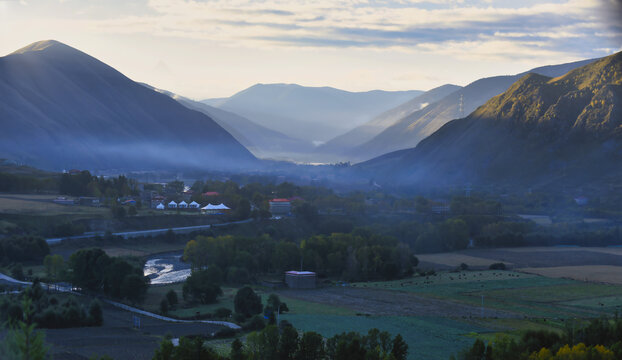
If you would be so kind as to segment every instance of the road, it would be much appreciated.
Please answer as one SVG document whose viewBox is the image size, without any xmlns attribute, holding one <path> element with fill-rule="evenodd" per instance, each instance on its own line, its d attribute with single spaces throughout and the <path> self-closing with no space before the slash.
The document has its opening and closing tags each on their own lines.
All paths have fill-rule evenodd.
<svg viewBox="0 0 622 360">
<path fill-rule="evenodd" d="M 109 304 L 127 311 L 140 315 L 145 316 L 164 321 L 178 323 L 201 323 L 217 325 L 228 327 L 232 329 L 242 329 L 239 325 L 229 322 L 221 321 L 199 320 L 181 320 L 168 317 L 149 312 L 114 301 L 106 299 L 100 299 Z M 82 294 L 73 290 L 71 287 L 59 286 L 52 284 L 41 283 L 42 287 L 48 287 L 60 292 L 66 292 L 78 295 L 82 295 Z M 0 280 L 6 282 L 22 286 L 25 285 L 32 285 L 32 283 L 17 280 L 7 275 L 0 273 Z"/>
<path fill-rule="evenodd" d="M 201 225 L 184 227 L 180 227 L 148 230 L 131 231 L 111 233 L 114 236 L 120 236 L 126 238 L 146 236 L 152 236 L 164 234 L 171 229 L 175 233 L 189 233 L 195 231 L 208 229 L 212 227 L 217 227 L 235 224 L 240 224 L 252 222 L 254 220 L 252 219 L 243 220 L 210 225 Z M 45 240 L 49 245 L 60 244 L 63 240 L 74 239 L 84 239 L 93 238 L 97 236 L 104 236 L 105 232 L 91 232 L 81 235 L 56 238 L 49 238 Z"/>
</svg>

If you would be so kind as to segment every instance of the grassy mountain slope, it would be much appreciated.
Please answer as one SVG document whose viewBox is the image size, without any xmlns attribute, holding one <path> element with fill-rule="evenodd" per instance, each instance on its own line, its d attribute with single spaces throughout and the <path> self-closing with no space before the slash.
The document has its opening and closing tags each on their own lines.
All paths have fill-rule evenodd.
<svg viewBox="0 0 622 360">
<path fill-rule="evenodd" d="M 129 79 L 111 67 L 84 53 L 56 41 L 45 41 L 32 44 L 0 59 L 0 140 L 0 156 L 46 169 L 81 168 L 95 169 L 125 168 L 202 167 L 200 168 L 254 166 L 257 162 L 253 155 L 208 116 L 188 109 L 167 96 L 149 89 Z"/>
<path fill-rule="evenodd" d="M 462 184 L 467 182 L 493 184 L 522 184 L 528 186 L 542 186 L 558 184 L 586 184 L 597 181 L 601 182 L 622 177 L 622 58 L 621 52 L 571 71 L 560 77 L 552 78 L 536 74 L 527 74 L 512 85 L 508 90 L 492 99 L 465 118 L 452 121 L 421 142 L 416 148 L 394 152 L 361 164 L 358 169 L 369 174 L 389 174 L 403 182 L 425 184 Z"/>
<path fill-rule="evenodd" d="M 369 141 L 351 150 L 348 154 L 353 160 L 365 160 L 386 153 L 400 149 L 410 148 L 415 146 L 422 140 L 433 133 L 450 120 L 462 117 L 470 113 L 494 96 L 504 92 L 525 73 L 512 76 L 499 76 L 481 79 L 476 81 L 432 104 L 399 120 Z M 548 66 L 533 69 L 528 72 L 551 76 L 560 76 L 575 68 L 588 64 L 594 59 L 565 64 Z M 461 96 L 463 101 L 463 114 L 458 110 Z"/>
</svg>

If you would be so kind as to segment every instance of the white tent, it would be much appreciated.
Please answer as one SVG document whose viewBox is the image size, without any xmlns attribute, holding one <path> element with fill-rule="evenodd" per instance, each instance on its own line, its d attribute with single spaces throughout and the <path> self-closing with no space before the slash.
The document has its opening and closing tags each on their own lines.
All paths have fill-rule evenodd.
<svg viewBox="0 0 622 360">
<path fill-rule="evenodd" d="M 168 204 L 169 209 L 170 208 L 177 208 L 177 206 L 178 206 L 176 202 L 172 201 Z"/>
<path fill-rule="evenodd" d="M 207 205 L 206 206 L 201 209 L 203 210 L 214 210 L 218 209 L 216 205 L 209 204 Z"/>
<path fill-rule="evenodd" d="M 178 205 L 179 208 L 187 208 L 188 206 L 188 205 L 185 201 L 181 201 Z"/>
<path fill-rule="evenodd" d="M 200 207 L 200 206 L 197 202 L 193 201 L 189 204 L 190 209 L 191 208 L 195 208 L 195 209 Z"/>
<path fill-rule="evenodd" d="M 156 207 L 156 209 L 160 210 L 164 210 L 165 208 L 165 206 L 161 203 L 159 203 Z"/>
<path fill-rule="evenodd" d="M 216 209 L 223 210 L 229 210 L 231 209 L 222 203 L 218 205 L 217 204 Z"/>
</svg>

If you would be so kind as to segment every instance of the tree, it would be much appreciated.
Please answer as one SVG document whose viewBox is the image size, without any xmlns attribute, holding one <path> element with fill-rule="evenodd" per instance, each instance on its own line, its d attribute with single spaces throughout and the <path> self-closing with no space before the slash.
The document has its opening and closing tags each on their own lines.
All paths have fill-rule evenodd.
<svg viewBox="0 0 622 360">
<path fill-rule="evenodd" d="M 142 302 L 146 294 L 148 288 L 149 280 L 147 277 L 136 274 L 131 274 L 124 277 L 120 288 L 121 296 L 129 300 L 134 303 Z"/>
<path fill-rule="evenodd" d="M 64 260 L 62 256 L 57 254 L 53 255 L 48 254 L 45 257 L 43 262 L 46 269 L 47 276 L 53 279 L 58 278 L 64 269 Z"/>
<path fill-rule="evenodd" d="M 74 285 L 81 288 L 96 291 L 102 289 L 107 268 L 111 260 L 103 250 L 96 248 L 79 250 L 70 256 L 69 263 L 69 267 L 72 271 L 72 281 Z"/>
<path fill-rule="evenodd" d="M 262 309 L 262 305 L 260 296 L 255 293 L 252 288 L 246 286 L 238 290 L 234 298 L 234 308 L 236 313 L 242 314 L 246 317 L 261 313 Z"/>
<path fill-rule="evenodd" d="M 408 352 L 408 346 L 401 336 L 401 334 L 397 334 L 393 340 L 392 345 L 391 355 L 397 360 L 406 360 Z"/>
<path fill-rule="evenodd" d="M 246 356 L 244 355 L 243 346 L 242 342 L 238 339 L 236 338 L 231 344 L 230 359 L 233 360 L 245 360 Z"/>
<path fill-rule="evenodd" d="M 249 200 L 245 198 L 241 198 L 238 202 L 236 208 L 234 212 L 236 218 L 241 219 L 246 219 L 250 216 L 251 210 L 251 205 Z"/>
<path fill-rule="evenodd" d="M 183 286 L 183 298 L 187 301 L 198 301 L 204 304 L 212 303 L 216 301 L 217 297 L 223 294 L 221 287 L 222 273 L 217 267 L 212 266 L 207 269 L 194 271 L 191 274 L 186 280 Z"/>
<path fill-rule="evenodd" d="M 322 359 L 325 354 L 325 349 L 323 339 L 321 335 L 315 332 L 305 332 L 302 337 L 300 341 L 299 346 L 295 359 L 298 360 L 311 360 Z"/>
<path fill-rule="evenodd" d="M 282 331 L 281 337 L 279 342 L 278 355 L 278 360 L 294 360 L 298 346 L 299 341 L 298 336 L 298 331 L 291 326 L 285 326 Z"/>
<path fill-rule="evenodd" d="M 22 302 L 23 320 L 18 321 L 7 334 L 4 340 L 0 345 L 0 353 L 2 353 L 2 358 L 8 360 L 43 360 L 47 357 L 47 353 L 49 348 L 45 341 L 45 333 L 35 330 L 36 324 L 32 321 L 34 310 L 32 301 L 29 297 L 25 296 Z"/>
<path fill-rule="evenodd" d="M 130 216 L 136 216 L 138 214 L 136 206 L 132 205 L 129 207 L 128 214 Z"/>
</svg>

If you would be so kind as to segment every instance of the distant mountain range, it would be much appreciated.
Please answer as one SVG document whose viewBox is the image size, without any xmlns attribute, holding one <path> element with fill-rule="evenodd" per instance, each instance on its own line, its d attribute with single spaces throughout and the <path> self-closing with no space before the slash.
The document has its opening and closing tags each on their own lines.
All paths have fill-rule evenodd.
<svg viewBox="0 0 622 360">
<path fill-rule="evenodd" d="M 491 98 L 503 92 L 526 73 L 535 73 L 553 77 L 562 75 L 575 68 L 588 64 L 594 59 L 558 65 L 547 66 L 533 69 L 525 73 L 511 76 L 498 76 L 480 79 L 460 89 L 451 92 L 437 101 L 429 101 L 429 105 L 421 109 L 409 108 L 405 115 L 388 126 L 371 139 L 345 151 L 346 157 L 353 161 L 366 160 L 392 151 L 414 147 L 422 140 L 436 131 L 448 121 L 466 116 Z M 447 90 L 452 88 L 441 87 L 437 90 Z M 462 112 L 459 110 L 461 99 L 463 105 Z"/>
<path fill-rule="evenodd" d="M 320 144 L 367 122 L 377 115 L 402 104 L 420 95 L 423 91 L 386 91 L 350 92 L 328 87 L 308 87 L 292 84 L 257 84 L 230 97 L 224 99 L 202 100 L 205 104 L 235 113 L 247 118 L 260 125 L 283 133 L 290 137 L 300 139 L 311 143 Z"/>
<path fill-rule="evenodd" d="M 475 184 L 519 184 L 527 186 L 560 186 L 564 184 L 587 185 L 594 182 L 618 184 L 622 175 L 622 52 L 595 61 L 554 78 L 532 73 L 523 76 L 500 95 L 494 97 L 465 118 L 450 121 L 414 148 L 390 153 L 355 166 L 355 171 L 389 182 L 436 186 L 471 182 Z"/>
<path fill-rule="evenodd" d="M 314 147 L 311 143 L 306 142 L 302 140 L 292 138 L 279 132 L 257 124 L 250 120 L 240 115 L 211 106 L 201 102 L 192 100 L 165 90 L 157 89 L 146 84 L 142 84 L 149 88 L 167 95 L 171 97 L 186 107 L 203 113 L 207 115 L 215 121 L 257 157 L 284 160 L 296 160 L 302 157 L 307 157 Z"/>
<path fill-rule="evenodd" d="M 34 43 L 0 59 L 0 156 L 46 169 L 82 168 L 87 169 L 139 169 L 196 167 L 206 169 L 239 169 L 258 166 L 256 158 L 225 130 L 205 114 L 188 109 L 169 97 L 147 88 L 129 79 L 111 67 L 86 54 L 64 44 L 51 40 Z"/>
<path fill-rule="evenodd" d="M 325 144 L 316 148 L 315 153 L 321 158 L 329 159 L 329 161 L 342 160 L 354 160 L 367 159 L 373 156 L 359 151 L 352 150 L 372 139 L 386 129 L 393 125 L 397 122 L 426 107 L 431 104 L 462 88 L 459 86 L 448 84 L 429 90 L 409 101 L 378 115 L 368 122 L 353 129 L 344 134 L 332 139 Z"/>
</svg>

